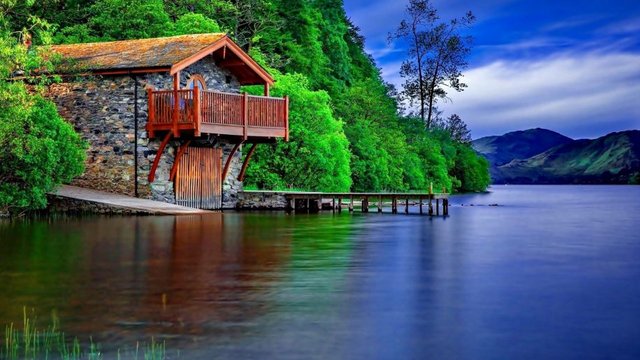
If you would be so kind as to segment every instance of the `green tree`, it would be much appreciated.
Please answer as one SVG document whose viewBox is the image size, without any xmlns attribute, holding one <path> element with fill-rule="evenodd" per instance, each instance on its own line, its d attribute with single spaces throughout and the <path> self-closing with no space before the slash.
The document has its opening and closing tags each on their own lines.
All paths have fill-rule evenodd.
<svg viewBox="0 0 640 360">
<path fill-rule="evenodd" d="M 302 75 L 298 74 L 275 75 L 276 83 L 272 90 L 272 95 L 277 96 L 290 95 L 290 142 L 279 141 L 278 144 L 257 146 L 252 165 L 247 172 L 247 184 L 252 184 L 260 188 L 295 188 L 320 191 L 348 191 L 352 185 L 348 141 L 343 130 L 343 124 L 333 116 L 328 94 L 323 91 L 314 91 L 309 88 L 309 81 Z M 259 89 L 253 91 L 259 94 Z"/>
<path fill-rule="evenodd" d="M 19 212 L 30 209 L 42 208 L 46 206 L 46 194 L 54 189 L 61 183 L 71 181 L 73 177 L 82 173 L 85 159 L 84 144 L 71 126 L 58 115 L 55 105 L 38 94 L 38 78 L 32 75 L 34 70 L 40 70 L 48 65 L 33 51 L 29 51 L 12 36 L 4 17 L 0 16 L 0 213 Z M 8 81 L 17 74 L 21 74 L 25 81 L 36 85 L 29 90 L 24 82 Z"/>
<path fill-rule="evenodd" d="M 172 29 L 165 34 L 170 35 L 197 34 L 204 33 L 215 33 L 221 31 L 220 27 L 217 22 L 201 14 L 189 13 L 185 13 L 178 18 L 173 25 Z"/>
<path fill-rule="evenodd" d="M 86 39 L 90 41 L 100 40 L 102 41 L 147 38 L 163 36 L 173 25 L 166 11 L 162 0 L 97 0 L 89 9 L 89 18 L 86 24 L 75 24 L 68 28 L 63 28 L 62 32 L 66 41 L 77 39 Z"/>
<path fill-rule="evenodd" d="M 405 136 L 398 123 L 398 117 L 395 101 L 386 95 L 387 89 L 378 78 L 374 78 L 358 82 L 347 89 L 343 97 L 336 100 L 336 111 L 345 121 L 345 132 L 349 140 L 352 154 L 352 171 L 355 191 L 404 190 L 408 188 L 404 175 L 405 167 L 405 158 L 410 151 Z"/>
<path fill-rule="evenodd" d="M 456 142 L 468 144 L 471 143 L 471 136 L 466 124 L 457 114 L 452 114 L 444 121 L 443 128 L 447 133 L 448 131 L 450 138 Z"/>
<path fill-rule="evenodd" d="M 477 192 L 484 191 L 490 184 L 489 167 L 489 163 L 484 157 L 480 156 L 473 150 L 469 144 L 457 143 L 456 150 L 455 164 L 451 172 L 452 176 L 459 180 L 459 185 L 454 189 L 458 192 Z"/>
<path fill-rule="evenodd" d="M 403 19 L 395 33 L 389 35 L 389 39 L 401 39 L 405 41 L 408 47 L 408 59 L 403 62 L 400 71 L 401 76 L 405 79 L 402 95 L 413 104 L 418 103 L 419 114 L 427 129 L 431 128 L 433 117 L 434 107 L 439 99 L 445 99 L 447 94 L 446 87 L 462 92 L 467 85 L 460 80 L 462 76 L 462 70 L 467 67 L 466 57 L 470 50 L 471 37 L 461 35 L 460 28 L 472 24 L 475 20 L 475 16 L 469 11 L 465 16 L 453 19 L 448 22 L 441 22 L 436 9 L 428 0 L 410 0 L 406 9 L 407 19 Z"/>
</svg>

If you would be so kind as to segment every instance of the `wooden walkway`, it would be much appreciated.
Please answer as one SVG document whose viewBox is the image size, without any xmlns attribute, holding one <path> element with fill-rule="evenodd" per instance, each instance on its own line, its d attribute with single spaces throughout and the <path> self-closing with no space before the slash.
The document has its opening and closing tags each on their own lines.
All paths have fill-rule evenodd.
<svg viewBox="0 0 640 360">
<path fill-rule="evenodd" d="M 52 193 L 54 195 L 84 201 L 107 205 L 113 207 L 133 210 L 151 214 L 162 215 L 183 215 L 204 214 L 213 213 L 209 211 L 177 205 L 163 202 L 137 198 L 123 195 L 74 186 L 62 185 L 58 190 Z"/>
<path fill-rule="evenodd" d="M 404 214 L 409 214 L 410 205 L 414 205 L 419 207 L 419 214 L 427 214 L 431 216 L 448 216 L 449 212 L 449 203 L 448 194 L 444 193 L 394 193 L 390 192 L 382 193 L 350 193 L 338 192 L 334 193 L 314 192 L 281 192 L 287 200 L 287 210 L 292 211 L 302 211 L 313 212 L 325 209 L 341 212 L 346 205 L 349 212 L 354 211 L 354 204 L 359 205 L 361 212 L 368 213 L 373 206 L 378 213 L 382 213 L 385 206 L 390 206 L 392 214 L 397 214 L 399 208 L 403 208 Z"/>
</svg>

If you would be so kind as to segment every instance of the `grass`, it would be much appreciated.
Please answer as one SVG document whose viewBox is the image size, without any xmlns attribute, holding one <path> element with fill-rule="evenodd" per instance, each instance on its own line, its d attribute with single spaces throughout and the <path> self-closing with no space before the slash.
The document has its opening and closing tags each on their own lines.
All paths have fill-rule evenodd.
<svg viewBox="0 0 640 360">
<path fill-rule="evenodd" d="M 17 328 L 13 323 L 5 326 L 3 346 L 0 350 L 0 360 L 33 360 L 37 359 L 84 360 L 99 360 L 104 358 L 99 345 L 93 342 L 91 336 L 88 347 L 83 347 L 77 337 L 70 339 L 60 330 L 59 321 L 55 314 L 52 317 L 52 325 L 40 330 L 36 325 L 36 318 L 28 316 L 26 307 L 23 307 L 23 320 L 22 329 Z M 125 353 L 123 357 L 119 348 L 117 351 L 117 359 L 163 360 L 167 359 L 165 343 L 156 341 L 152 336 L 151 343 L 136 343 L 135 353 Z"/>
</svg>

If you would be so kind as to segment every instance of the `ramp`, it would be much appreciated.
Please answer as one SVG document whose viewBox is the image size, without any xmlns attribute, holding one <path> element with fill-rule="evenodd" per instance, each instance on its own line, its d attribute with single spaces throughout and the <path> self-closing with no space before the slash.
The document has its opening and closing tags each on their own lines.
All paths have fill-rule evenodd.
<svg viewBox="0 0 640 360">
<path fill-rule="evenodd" d="M 58 190 L 52 193 L 52 195 L 111 206 L 117 208 L 128 209 L 158 215 L 183 215 L 204 214 L 213 213 L 210 211 L 204 210 L 177 205 L 163 202 L 137 198 L 123 195 L 68 185 L 62 185 Z"/>
</svg>

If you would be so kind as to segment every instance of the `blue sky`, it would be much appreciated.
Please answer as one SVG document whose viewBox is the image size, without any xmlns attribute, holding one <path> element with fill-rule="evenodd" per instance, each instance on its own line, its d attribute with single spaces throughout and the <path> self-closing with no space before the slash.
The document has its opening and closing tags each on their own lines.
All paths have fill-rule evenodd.
<svg viewBox="0 0 640 360">
<path fill-rule="evenodd" d="M 445 115 L 457 112 L 468 125 L 474 138 L 516 130 L 537 127 L 552 129 L 574 138 L 594 138 L 610 132 L 629 129 L 640 129 L 640 0 L 606 1 L 595 0 L 577 1 L 557 0 L 519 1 L 509 0 L 433 0 L 443 20 L 462 15 L 468 10 L 473 11 L 478 20 L 468 32 L 475 38 L 464 80 L 470 86 L 462 93 L 449 92 L 451 100 L 440 105 Z M 374 56 L 386 80 L 400 86 L 399 68 L 406 51 L 398 44 L 388 44 L 386 39 L 389 32 L 394 30 L 403 16 L 407 1 L 361 0 L 344 0 L 347 14 L 361 30 L 366 39 L 367 50 Z"/>
</svg>

